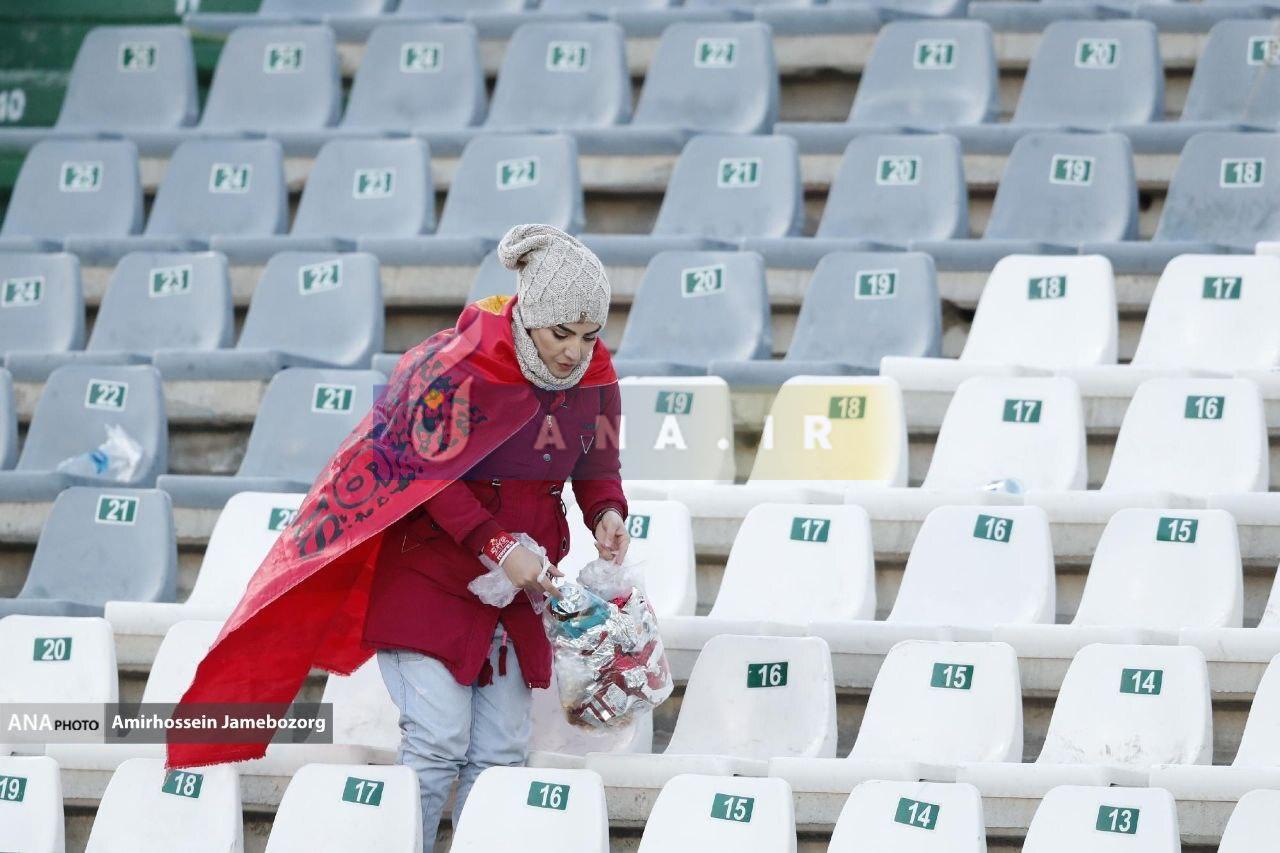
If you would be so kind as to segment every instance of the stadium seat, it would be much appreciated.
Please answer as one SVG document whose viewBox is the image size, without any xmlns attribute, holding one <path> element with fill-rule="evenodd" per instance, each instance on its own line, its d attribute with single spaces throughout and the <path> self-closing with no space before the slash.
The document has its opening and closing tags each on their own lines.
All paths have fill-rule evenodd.
<svg viewBox="0 0 1280 853">
<path fill-rule="evenodd" d="M 1040 0 L 1036 2 L 1023 2 L 1019 0 L 975 0 L 969 6 L 968 15 L 986 21 L 999 33 L 1039 33 L 1054 22 L 1063 19 L 1076 19 L 1127 18 L 1132 17 L 1142 0 Z M 1170 0 L 1154 0 L 1161 4 Z"/>
<path fill-rule="evenodd" d="M 733 484 L 735 473 L 733 432 L 729 387 L 720 377 L 629 376 L 621 378 L 619 385 L 628 440 L 620 450 L 621 468 L 628 496 L 665 496 L 670 488 L 682 482 Z"/>
<path fill-rule="evenodd" d="M 932 253 L 940 270 L 989 271 L 1001 258 L 1013 254 L 1075 254 L 1080 243 L 1135 240 L 1138 234 L 1138 198 L 1132 154 L 1127 138 L 1117 133 L 1079 134 L 1037 131 L 1023 136 L 1012 147 L 982 240 L 912 241 L 911 249 Z"/>
<path fill-rule="evenodd" d="M 609 788 L 656 790 L 681 773 L 765 776 L 769 759 L 779 756 L 828 757 L 835 755 L 836 737 L 835 695 L 829 649 L 821 639 L 801 637 L 753 637 L 724 635 L 708 640 L 691 673 L 669 745 L 662 755 L 588 753 L 585 766 L 600 773 Z"/>
<path fill-rule="evenodd" d="M 300 0 L 263 0 L 255 12 L 198 12 L 186 14 L 184 21 L 189 28 L 203 35 L 228 33 L 238 27 L 301 22 L 323 22 L 335 28 L 340 34 L 355 38 L 367 33 L 369 27 L 396 6 L 396 0 Z"/>
<path fill-rule="evenodd" d="M 239 264 L 265 262 L 281 251 L 333 251 L 354 248 L 356 239 L 363 236 L 415 237 L 435 230 L 435 200 L 428 147 L 422 140 L 410 139 L 335 139 L 325 144 L 315 158 L 289 234 L 219 232 L 210 245 Z"/>
<path fill-rule="evenodd" d="M 400 0 L 395 13 L 398 20 L 420 21 L 465 20 L 475 26 L 482 39 L 506 39 L 521 25 L 530 19 L 529 0 Z"/>
<path fill-rule="evenodd" d="M 249 140 L 189 140 L 174 151 L 158 191 L 144 232 L 138 236 L 71 236 L 65 241 L 66 250 L 77 253 L 86 264 L 110 266 L 130 251 L 183 251 L 207 248 L 213 235 L 266 235 L 284 232 L 288 222 L 289 208 L 280 143 L 271 139 Z"/>
<path fill-rule="evenodd" d="M 1036 799 L 1059 785 L 1146 785 L 1150 768 L 1160 764 L 1210 764 L 1213 746 L 1212 717 L 1205 659 L 1200 651 L 1190 647 L 1093 644 L 1080 649 L 1066 672 L 1039 756 L 1034 763 L 973 763 L 960 766 L 956 780 L 973 784 L 988 798 Z"/>
<path fill-rule="evenodd" d="M 1181 849 L 1177 809 L 1173 797 L 1166 791 L 1154 788 L 1137 788 L 1063 785 L 1047 792 L 1037 809 L 1029 827 L 1023 847 L 1024 853 L 1067 853 L 1087 849 L 1093 853 L 1178 853 Z"/>
<path fill-rule="evenodd" d="M 1273 582 L 1268 598 L 1256 627 L 1184 627 L 1179 632 L 1179 644 L 1199 647 L 1211 663 L 1217 665 L 1225 664 L 1229 667 L 1248 665 L 1264 668 L 1280 650 L 1280 586 Z M 1211 498 L 1207 503 L 1209 507 L 1231 510 L 1233 501 L 1220 498 Z M 1252 520 L 1242 512 L 1236 522 L 1243 527 Z"/>
<path fill-rule="evenodd" d="M 1017 255 L 1003 258 L 996 263 L 983 290 L 959 360 L 886 356 L 881 363 L 881 374 L 897 379 L 907 391 L 953 392 L 963 380 L 972 376 L 1013 376 L 1085 365 L 1114 364 L 1117 358 L 1118 322 L 1115 281 L 1109 262 L 1101 256 L 1080 257 Z"/>
<path fill-rule="evenodd" d="M 0 367 L 0 470 L 12 469 L 18 457 L 19 438 L 17 410 L 11 373 Z"/>
<path fill-rule="evenodd" d="M 451 843 L 452 853 L 485 853 L 505 847 L 514 838 L 520 838 L 520 848 L 531 853 L 556 853 L 565 849 L 586 853 L 609 853 L 609 822 L 604 787 L 598 774 L 585 770 L 515 767 L 490 767 L 479 775 L 466 802 Z"/>
<path fill-rule="evenodd" d="M 956 766 L 971 761 L 1019 761 L 1023 753 L 1023 719 L 1017 659 L 1011 647 L 998 643 L 958 643 L 906 640 L 894 646 L 879 670 L 853 747 L 847 758 L 775 758 L 770 762 L 769 775 L 786 779 L 797 792 L 844 792 L 869 779 L 952 781 Z"/>
<path fill-rule="evenodd" d="M 642 154 L 677 153 L 693 133 L 732 134 L 768 134 L 777 119 L 780 87 L 770 27 L 758 22 L 728 23 L 683 22 L 670 25 L 661 34 L 630 124 L 618 127 L 582 129 L 576 133 L 583 154 Z"/>
<path fill-rule="evenodd" d="M 741 853 L 796 853 L 796 837 L 794 808 L 790 789 L 784 781 L 776 779 L 757 779 L 684 774 L 673 778 L 663 786 L 647 822 L 638 849 L 639 853 L 697 853 L 705 850 L 732 849 Z"/>
<path fill-rule="evenodd" d="M 105 615 L 117 637 L 121 663 L 133 664 L 150 661 L 153 648 L 177 622 L 194 619 L 225 620 L 243 595 L 250 578 L 259 566 L 282 531 L 293 519 L 304 495 L 300 494 L 241 492 L 230 497 L 213 527 L 190 595 L 181 603 L 106 601 Z M 141 657 L 135 645 L 140 638 L 148 638 L 146 655 Z"/>
<path fill-rule="evenodd" d="M 566 712 L 561 703 L 554 668 L 548 689 L 533 691 L 531 706 L 531 729 L 526 766 L 559 769 L 581 769 L 589 752 L 621 752 L 646 754 L 652 752 L 653 734 L 653 717 L 651 713 L 639 715 L 634 725 L 615 731 L 586 730 L 568 720 Z"/>
<path fill-rule="evenodd" d="M 0 501 L 50 501 L 68 485 L 77 484 L 117 487 L 149 487 L 167 466 L 168 432 L 160 373 L 150 366 L 68 365 L 50 373 L 35 409 L 14 471 L 0 471 Z M 123 483 L 103 476 L 73 474 L 54 470 L 62 461 L 98 449 L 108 438 L 107 426 L 119 426 L 140 446 L 141 456 L 131 479 Z"/>
<path fill-rule="evenodd" d="M 419 853 L 422 849 L 422 826 L 417 779 L 412 769 L 403 765 L 380 767 L 361 765 L 309 764 L 298 770 L 289 783 L 279 807 L 266 846 L 266 853 L 299 853 L 320 849 L 375 849 L 389 853 Z"/>
<path fill-rule="evenodd" d="M 841 811 L 834 828 L 828 849 L 829 853 L 856 853 L 863 850 L 890 850 L 903 853 L 986 853 L 986 833 L 981 796 L 970 785 L 921 782 L 901 782 L 872 780 L 861 783 L 853 790 Z"/>
<path fill-rule="evenodd" d="M 717 634 L 781 636 L 804 635 L 806 623 L 874 619 L 876 610 L 875 564 L 870 521 L 864 509 L 854 506 L 818 506 L 799 504 L 763 503 L 749 509 L 732 545 L 716 599 L 707 616 L 666 617 L 661 623 L 661 634 L 676 678 L 688 672 L 696 653 Z M 778 572 L 789 566 L 787 583 L 778 584 Z"/>
<path fill-rule="evenodd" d="M 325 25 L 243 27 L 232 32 L 222 47 L 199 125 L 201 131 L 225 133 L 263 132 L 278 136 L 286 132 L 313 134 L 336 123 L 340 115 L 342 91 L 334 33 Z"/>
<path fill-rule="evenodd" d="M 411 133 L 425 139 L 435 155 L 457 156 L 476 125 L 482 123 L 486 108 L 485 83 L 475 28 L 467 24 L 413 24 L 397 23 L 376 27 L 368 37 L 365 53 L 353 80 L 344 116 L 336 132 L 346 134 Z"/>
<path fill-rule="evenodd" d="M 853 139 L 845 150 L 840 167 L 831 184 L 815 237 L 750 237 L 741 241 L 741 248 L 761 252 L 770 268 L 813 268 L 826 255 L 839 251 L 863 251 L 905 246 L 915 239 L 941 240 L 965 238 L 969 235 L 967 190 L 960 145 L 953 136 L 925 134 L 885 136 L 870 134 Z"/>
<path fill-rule="evenodd" d="M 1142 153 L 1177 153 L 1194 134 L 1207 130 L 1240 130 L 1250 127 L 1273 130 L 1280 122 L 1280 69 L 1267 59 L 1274 43 L 1273 25 L 1263 20 L 1229 20 L 1214 24 L 1198 57 L 1179 121 L 1152 123 L 1120 128 L 1129 137 L 1136 151 Z M 1190 4 L 1169 4 L 1178 7 Z"/>
<path fill-rule="evenodd" d="M 848 119 L 844 123 L 782 122 L 774 132 L 795 137 L 803 153 L 837 153 L 843 150 L 852 138 L 866 131 L 928 130 L 935 131 L 995 121 L 999 108 L 997 85 L 998 71 L 991 27 L 980 21 L 933 20 L 891 21 L 881 29 L 864 68 Z"/>
<path fill-rule="evenodd" d="M 1155 233 L 1150 241 L 1118 242 L 1093 242 L 1091 237 L 1081 247 L 1082 253 L 1099 253 L 1109 257 L 1118 272 L 1158 274 L 1174 256 L 1191 253 L 1252 253 L 1257 242 L 1280 239 L 1280 206 L 1275 203 L 1276 178 L 1266 162 L 1280 162 L 1280 133 L 1204 132 L 1187 141 L 1172 178 Z"/>
<path fill-rule="evenodd" d="M 166 771 L 162 758 L 133 758 L 124 762 L 115 770 L 98 806 L 86 847 L 86 853 L 164 853 L 178 847 L 192 853 L 243 853 L 243 821 L 238 770 L 235 765 L 225 764 L 186 770 Z"/>
<path fill-rule="evenodd" d="M 470 304 L 493 295 L 515 296 L 518 275 L 503 265 L 495 250 L 486 254 L 476 271 L 466 298 L 466 303 Z"/>
<path fill-rule="evenodd" d="M 234 321 L 226 259 L 218 253 L 170 253 L 134 252 L 121 259 L 102 298 L 86 349 L 73 351 L 11 352 L 5 362 L 21 381 L 43 381 L 57 368 L 67 364 L 132 364 L 149 362 L 156 351 L 172 347 L 206 352 L 233 343 Z"/>
<path fill-rule="evenodd" d="M 795 142 L 787 137 L 773 136 L 700 135 L 690 140 L 678 158 L 651 233 L 647 235 L 615 234 L 587 234 L 582 238 L 606 266 L 642 267 L 662 251 L 722 248 L 749 237 L 782 237 L 800 234 L 804 217 L 804 202 Z"/>
<path fill-rule="evenodd" d="M 664 251 L 650 260 L 628 314 L 627 325 L 612 361 L 619 376 L 693 376 L 705 374 L 714 359 L 768 359 L 772 351 L 770 308 L 762 260 L 755 253 L 672 251 Z"/>
<path fill-rule="evenodd" d="M 941 325 L 940 304 L 932 258 L 922 253 L 871 253 L 835 252 L 821 259 L 808 285 L 790 344 L 782 360 L 711 361 L 708 371 L 736 387 L 775 387 L 797 375 L 876 374 L 883 356 L 936 357 L 941 354 Z M 848 287 L 851 270 L 855 287 Z"/>
<path fill-rule="evenodd" d="M 267 380 L 286 367 L 297 366 L 344 368 L 366 368 L 374 354 L 382 350 L 385 320 L 378 260 L 367 253 L 286 252 L 271 256 L 253 293 L 237 346 L 219 350 L 175 349 L 158 351 L 152 361 L 166 379 Z"/>
<path fill-rule="evenodd" d="M 266 389 L 238 471 L 235 476 L 197 475 L 164 475 L 156 485 L 170 494 L 176 506 L 221 509 L 233 494 L 244 491 L 306 492 L 332 453 L 371 408 L 376 387 L 386 380 L 375 371 L 293 368 L 276 373 Z"/>
<path fill-rule="evenodd" d="M 1199 3 L 1170 2 L 1166 0 L 1148 0 L 1137 4 L 1133 15 L 1154 21 L 1162 32 L 1202 34 L 1222 20 L 1264 18 L 1274 17 L 1278 5 L 1272 0 L 1203 0 Z"/>
<path fill-rule="evenodd" d="M 173 602 L 176 588 L 177 552 L 169 496 L 156 490 L 74 487 L 59 493 L 39 538 L 23 588 L 15 598 L 0 599 L 0 615 L 17 614 L 60 616 L 101 616 L 107 600 Z"/>
<path fill-rule="evenodd" d="M 115 650 L 109 625 L 104 619 L 89 617 L 17 615 L 0 617 L 0 653 L 6 678 L 0 682 L 0 702 L 14 703 L 71 702 L 107 703 L 118 701 L 118 683 Z"/>
<path fill-rule="evenodd" d="M 132 141 L 119 139 L 48 139 L 35 144 L 27 154 L 13 186 L 0 232 L 0 251 L 55 251 L 61 248 L 65 239 L 70 236 L 121 237 L 140 232 L 143 220 L 143 203 L 137 149 Z"/>
<path fill-rule="evenodd" d="M 1266 848 L 1280 828 L 1280 791 L 1270 790 L 1255 790 L 1246 794 L 1239 800 L 1223 833 L 1219 847 L 1219 853 L 1258 853 Z"/>
<path fill-rule="evenodd" d="M 7 849 L 32 853 L 65 853 L 64 811 L 61 778 L 57 763 L 48 757 L 40 756 L 0 757 L 0 785 L 4 786 L 5 796 L 0 797 L 0 845 Z"/>
<path fill-rule="evenodd" d="M 79 260 L 73 255 L 65 253 L 41 254 L 18 252 L 0 252 L 0 340 L 5 354 L 16 352 L 62 352 L 79 349 L 85 344 L 85 314 Z"/>
<path fill-rule="evenodd" d="M 435 235 L 414 237 L 364 236 L 356 242 L 361 251 L 371 252 L 388 264 L 476 266 L 512 226 L 530 222 L 547 223 L 575 234 L 582 229 L 584 218 L 583 192 L 578 170 L 578 150 L 572 137 L 553 134 L 480 134 L 467 143 L 453 177 Z"/>
</svg>

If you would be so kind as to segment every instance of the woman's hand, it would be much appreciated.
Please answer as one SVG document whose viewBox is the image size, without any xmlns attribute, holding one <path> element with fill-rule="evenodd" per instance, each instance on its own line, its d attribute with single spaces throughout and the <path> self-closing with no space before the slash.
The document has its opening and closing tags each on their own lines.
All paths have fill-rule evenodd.
<svg viewBox="0 0 1280 853">
<path fill-rule="evenodd" d="M 610 509 L 603 514 L 597 524 L 594 532 L 596 548 L 601 558 L 608 559 L 617 565 L 621 565 L 625 557 L 630 541 L 625 522 L 616 510 Z"/>
<path fill-rule="evenodd" d="M 554 565 L 549 567 L 547 575 L 543 575 L 542 559 L 527 548 L 518 545 L 503 561 L 501 566 L 514 586 L 531 594 L 536 595 L 544 592 L 556 599 L 561 599 L 562 595 L 550 579 L 564 576 Z"/>
</svg>

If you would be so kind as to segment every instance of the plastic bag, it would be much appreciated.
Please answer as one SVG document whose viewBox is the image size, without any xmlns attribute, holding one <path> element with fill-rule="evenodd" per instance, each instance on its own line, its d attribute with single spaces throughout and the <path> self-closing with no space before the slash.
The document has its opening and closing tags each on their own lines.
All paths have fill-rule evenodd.
<svg viewBox="0 0 1280 853">
<path fill-rule="evenodd" d="M 501 608 L 509 605 L 516 595 L 519 589 L 513 585 L 502 567 L 487 556 L 482 554 L 479 558 L 489 571 L 468 583 L 468 589 L 485 604 Z M 512 534 L 518 543 L 542 558 L 545 570 L 549 563 L 545 549 L 524 532 Z M 530 595 L 530 600 L 536 612 L 541 612 L 545 606 L 545 597 Z"/>
<path fill-rule="evenodd" d="M 143 455 L 142 446 L 122 427 L 115 424 L 105 425 L 106 441 L 93 451 L 87 451 L 63 460 L 56 467 L 57 471 L 79 476 L 123 482 L 130 482 L 136 477 Z"/>
</svg>

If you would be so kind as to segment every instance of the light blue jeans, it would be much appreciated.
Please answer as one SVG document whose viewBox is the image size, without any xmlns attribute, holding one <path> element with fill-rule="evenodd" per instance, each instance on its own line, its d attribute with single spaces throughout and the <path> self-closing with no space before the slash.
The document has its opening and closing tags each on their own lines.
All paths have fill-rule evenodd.
<svg viewBox="0 0 1280 853">
<path fill-rule="evenodd" d="M 512 647 L 507 650 L 505 676 L 497 673 L 497 650 L 501 636 L 500 627 L 489 652 L 494 668 L 492 683 L 484 687 L 460 685 L 438 660 L 409 650 L 378 650 L 378 665 L 391 697 L 400 712 L 399 722 L 402 738 L 396 761 L 413 769 L 419 777 L 422 812 L 424 853 L 433 852 L 440 819 L 452 783 L 458 781 L 452 817 L 455 828 L 476 777 L 491 766 L 520 766 L 525 762 L 531 727 L 531 691 L 524 680 Z"/>
</svg>

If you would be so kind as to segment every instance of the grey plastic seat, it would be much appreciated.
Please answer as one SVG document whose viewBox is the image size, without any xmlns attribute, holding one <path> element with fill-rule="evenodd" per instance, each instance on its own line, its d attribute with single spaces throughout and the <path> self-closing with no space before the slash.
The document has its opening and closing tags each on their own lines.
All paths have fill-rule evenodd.
<svg viewBox="0 0 1280 853">
<path fill-rule="evenodd" d="M 241 491 L 306 492 L 332 453 L 370 409 L 377 387 L 386 382 L 383 374 L 370 370 L 350 370 L 291 368 L 275 374 L 264 395 L 239 468 L 235 476 L 167 475 L 160 478 L 156 486 L 169 493 L 177 507 L 221 508 L 231 496 Z"/>
<path fill-rule="evenodd" d="M 797 149 L 794 140 L 780 136 L 701 135 L 690 140 L 675 165 L 653 229 L 650 235 L 585 235 L 583 240 L 606 265 L 643 266 L 660 251 L 714 249 L 751 237 L 780 237 L 799 234 L 803 226 L 804 206 Z"/>
<path fill-rule="evenodd" d="M 976 0 L 969 5 L 968 16 L 986 21 L 998 32 L 1039 32 L 1058 20 L 1086 19 L 1094 20 L 1111 17 L 1132 17 L 1139 5 L 1140 0 L 1040 0 L 1036 2 L 1026 2 L 1022 0 Z M 1168 0 L 1156 0 L 1171 5 L 1189 5 Z"/>
<path fill-rule="evenodd" d="M 218 350 L 161 350 L 154 355 L 154 363 L 166 379 L 268 380 L 286 366 L 308 366 L 344 368 L 367 368 L 373 355 L 383 349 L 384 313 L 378 261 L 366 253 L 288 252 L 278 253 L 268 261 L 252 297 L 236 347 Z"/>
<path fill-rule="evenodd" d="M 1127 138 L 1119 134 L 1031 133 L 1020 138 L 1010 153 L 982 240 L 914 241 L 911 248 L 932 254 L 940 270 L 989 271 L 1000 258 L 1013 254 L 1075 254 L 1082 243 L 1136 239 L 1138 231 L 1137 191 L 1132 155 Z"/>
<path fill-rule="evenodd" d="M 495 295 L 515 295 L 517 274 L 503 265 L 496 252 L 488 253 L 479 266 L 474 277 L 466 299 L 468 304 Z"/>
<path fill-rule="evenodd" d="M 14 185 L 0 232 L 0 251 L 46 251 L 59 249 L 68 236 L 118 237 L 138 233 L 142 228 L 143 204 L 136 145 L 129 140 L 74 140 L 48 139 L 35 144 L 27 154 Z"/>
<path fill-rule="evenodd" d="M 820 261 L 807 287 L 789 348 L 782 360 L 711 361 L 708 373 L 720 376 L 732 386 L 777 386 L 797 375 L 877 374 L 883 356 L 939 356 L 941 352 L 941 311 L 933 260 L 922 253 L 838 253 L 829 254 Z"/>
<path fill-rule="evenodd" d="M 1280 205 L 1277 201 L 1277 166 L 1280 162 L 1280 134 L 1208 132 L 1194 136 L 1185 145 L 1170 184 L 1160 219 L 1151 241 L 1115 242 L 1087 242 L 1080 251 L 1107 255 L 1117 272 L 1160 273 L 1171 258 L 1181 254 L 1252 253 L 1257 242 L 1280 239 Z"/>
<path fill-rule="evenodd" d="M 854 138 L 846 148 L 840 167 L 831 185 L 815 237 L 750 238 L 742 241 L 741 248 L 762 253 L 769 268 L 812 268 L 826 255 L 835 251 L 856 251 L 885 247 L 904 247 L 914 240 L 941 240 L 965 238 L 969 235 L 968 198 L 961 146 L 953 136 L 928 134 L 884 135 L 871 134 Z"/>
<path fill-rule="evenodd" d="M 68 237 L 66 247 L 88 263 L 108 266 L 132 251 L 192 251 L 206 248 L 215 235 L 266 235 L 284 232 L 288 223 L 289 207 L 281 145 L 274 139 L 195 139 L 184 142 L 174 151 L 155 198 L 144 233 L 125 237 Z"/>
<path fill-rule="evenodd" d="M 630 124 L 612 128 L 579 129 L 575 133 L 584 154 L 676 153 L 694 133 L 757 134 L 768 133 L 778 118 L 779 80 L 770 27 L 759 22 L 737 23 L 676 23 L 662 32 Z"/>
<path fill-rule="evenodd" d="M 481 37 L 487 39 L 508 38 L 517 27 L 527 22 L 530 7 L 537 4 L 532 0 L 401 0 L 396 11 L 397 17 L 413 20 L 466 20 L 476 27 Z"/>
<path fill-rule="evenodd" d="M 1122 129 L 1130 138 L 1136 152 L 1177 153 L 1194 134 L 1208 130 L 1275 129 L 1280 126 L 1280 43 L 1272 23 L 1265 21 L 1230 20 L 1214 24 L 1196 64 L 1179 121 L 1151 123 Z"/>
<path fill-rule="evenodd" d="M 844 123 L 779 122 L 774 132 L 796 138 L 803 153 L 839 153 L 855 135 L 870 131 L 889 132 L 905 129 L 934 131 L 993 122 L 1000 110 L 997 89 L 998 71 L 991 28 L 982 21 L 942 20 L 938 21 L 897 21 L 887 24 L 880 31 L 861 78 L 848 119 Z"/>
<path fill-rule="evenodd" d="M 0 617 L 16 614 L 43 616 L 102 616 L 106 601 L 173 602 L 176 594 L 177 560 L 176 539 L 169 496 L 158 490 L 103 487 L 71 487 L 57 495 L 37 543 L 25 583 L 16 598 L 0 598 Z"/>
<path fill-rule="evenodd" d="M 1280 5 L 1272 0 L 1202 0 L 1198 3 L 1151 0 L 1137 4 L 1134 15 L 1153 21 L 1162 32 L 1183 32 L 1204 33 L 1224 20 L 1252 19 L 1274 17 L 1280 12 Z"/>
<path fill-rule="evenodd" d="M 64 352 L 83 348 L 85 335 L 85 311 L 79 260 L 73 255 L 65 253 L 49 254 L 0 252 L 0 342 L 5 359 L 11 353 Z"/>
<path fill-rule="evenodd" d="M 337 31 L 354 38 L 366 34 L 376 21 L 395 7 L 395 0 L 263 0 L 257 12 L 199 12 L 186 15 L 183 22 L 194 31 L 206 34 L 226 34 L 239 27 L 296 23 L 326 23 Z"/>
<path fill-rule="evenodd" d="M 751 252 L 708 252 L 666 251 L 652 258 L 634 297 L 624 332 L 613 362 L 619 376 L 662 376 L 703 375 L 714 360 L 768 359 L 772 352 L 770 310 L 762 258 Z"/>
<path fill-rule="evenodd" d="M 578 169 L 578 152 L 573 137 L 557 134 L 482 134 L 468 143 L 457 166 L 435 235 L 417 237 L 364 236 L 356 242 L 361 251 L 374 253 L 385 263 L 424 265 L 476 265 L 513 225 L 531 222 L 547 223 L 573 233 L 581 230 L 584 219 L 583 192 Z"/>
<path fill-rule="evenodd" d="M 101 303 L 85 350 L 54 352 L 14 352 L 6 362 L 16 377 L 24 381 L 44 381 L 54 369 L 66 364 L 125 364 L 150 362 L 154 351 L 173 348 L 204 351 L 230 346 L 234 338 L 234 320 L 226 259 L 218 253 L 135 253 L 125 256 L 116 267 Z"/>
<path fill-rule="evenodd" d="M 0 471 L 0 501 L 47 501 L 70 485 L 118 484 L 95 477 L 72 475 L 55 471 L 58 464 L 68 458 L 97 449 L 107 438 L 106 426 L 119 425 L 141 446 L 142 456 L 136 475 L 120 487 L 150 487 L 167 465 L 168 435 L 161 375 L 151 366 L 69 365 L 56 369 L 49 377 L 34 410 L 31 422 L 14 471 Z"/>
<path fill-rule="evenodd" d="M 435 227 L 435 198 L 428 146 L 421 139 L 336 139 L 326 143 L 314 161 L 289 234 L 215 235 L 210 245 L 238 263 L 262 263 L 280 251 L 333 251 L 354 248 L 356 239 L 366 235 L 409 237 L 430 233 Z"/>
<path fill-rule="evenodd" d="M 17 460 L 19 443 L 17 420 L 17 410 L 13 387 L 13 380 L 10 372 L 0 367 L 0 470 L 12 469 Z"/>
</svg>

